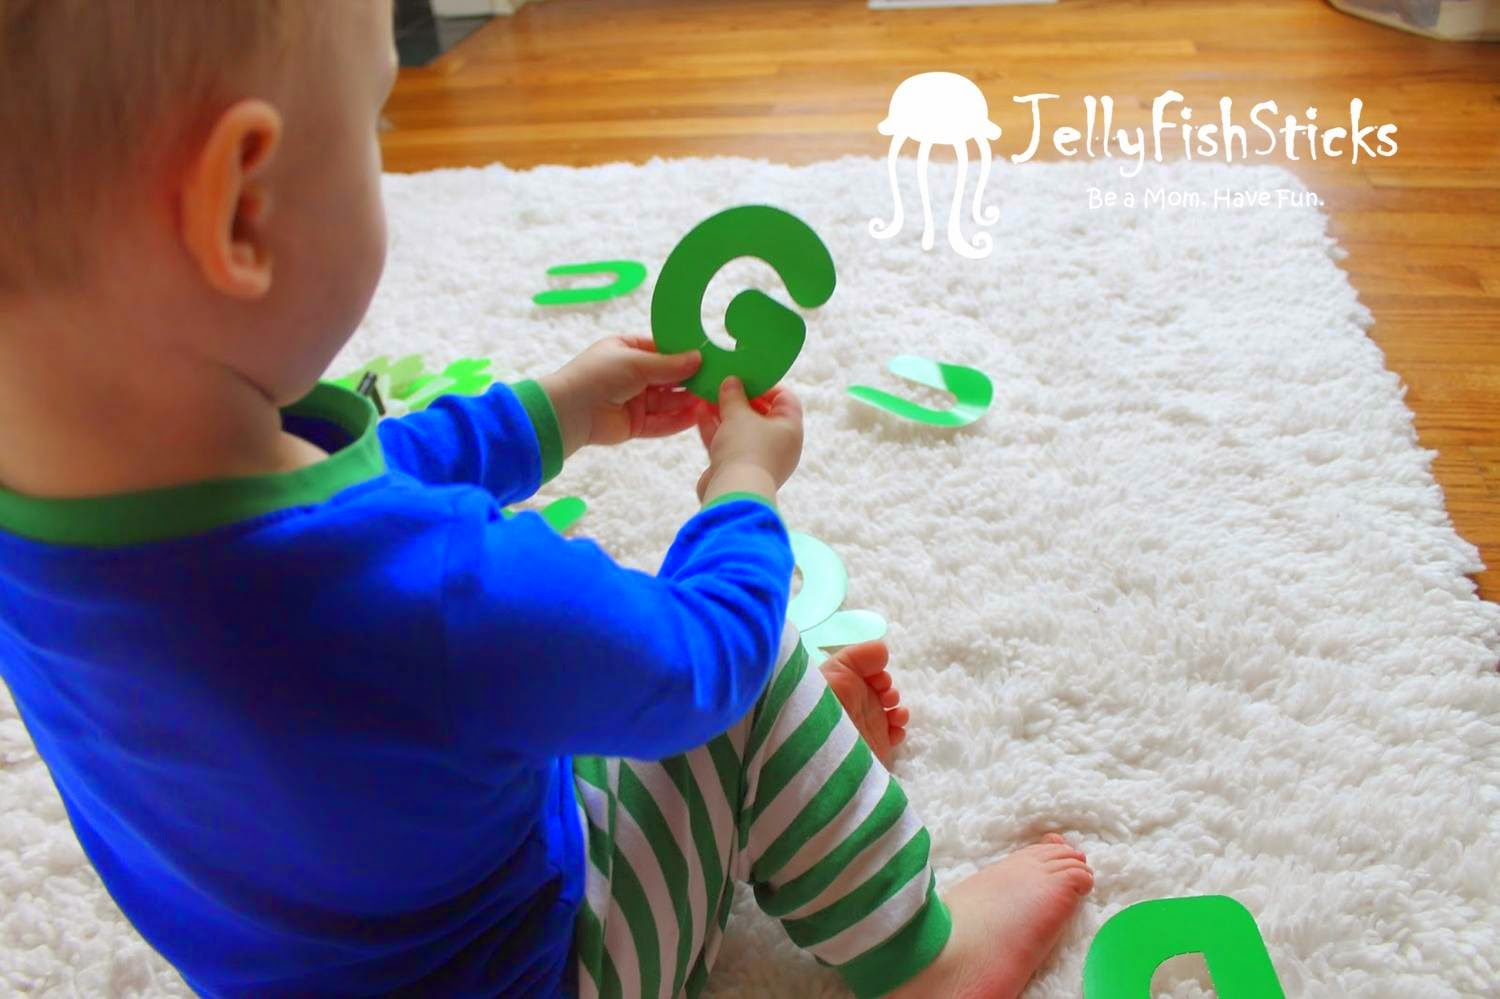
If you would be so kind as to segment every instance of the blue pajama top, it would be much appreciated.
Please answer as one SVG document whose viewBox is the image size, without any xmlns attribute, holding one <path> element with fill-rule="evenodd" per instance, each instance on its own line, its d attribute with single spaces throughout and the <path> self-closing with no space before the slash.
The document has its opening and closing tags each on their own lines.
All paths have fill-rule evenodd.
<svg viewBox="0 0 1500 999">
<path fill-rule="evenodd" d="M 93 498 L 44 500 L 0 490 L 0 672 L 57 787 L 79 841 L 124 915 L 200 994 L 215 996 L 371 995 L 552 996 L 575 989 L 572 939 L 585 865 L 569 755 L 668 756 L 705 742 L 746 713 L 770 676 L 787 607 L 793 562 L 786 531 L 769 502 L 743 493 L 706 507 L 683 525 L 656 576 L 619 566 L 592 541 L 560 537 L 533 511 L 505 519 L 500 506 L 528 497 L 561 466 L 561 440 L 550 402 L 529 380 L 472 398 L 447 396 L 416 415 L 380 421 L 365 398 L 325 383 L 283 414 L 285 428 L 330 452 L 328 459 L 298 471 Z"/>
</svg>

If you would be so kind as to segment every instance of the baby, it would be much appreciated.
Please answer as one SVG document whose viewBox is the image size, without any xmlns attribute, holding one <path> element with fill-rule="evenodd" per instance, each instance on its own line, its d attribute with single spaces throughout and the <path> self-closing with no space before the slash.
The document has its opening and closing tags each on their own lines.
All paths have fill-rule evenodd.
<svg viewBox="0 0 1500 999">
<path fill-rule="evenodd" d="M 803 417 L 788 389 L 751 403 L 732 379 L 712 409 L 676 387 L 700 365 L 697 352 L 658 356 L 645 338 L 602 340 L 553 373 L 380 422 L 370 400 L 318 380 L 365 313 L 385 259 L 376 121 L 395 74 L 389 0 L 0 0 L 0 670 L 55 781 L 78 839 L 122 912 L 202 995 L 662 996 L 701 993 L 721 941 L 735 878 L 752 884 L 760 906 L 859 996 L 1016 996 L 1093 884 L 1084 856 L 1054 833 L 937 895 L 926 832 L 886 768 L 907 724 L 881 642 L 848 647 L 816 671 L 785 619 L 794 563 L 774 499 L 799 462 Z M 534 512 L 503 519 L 500 506 L 528 498 L 575 449 L 696 428 L 708 449 L 699 500 L 655 576 L 618 566 L 594 542 L 560 538 Z"/>
</svg>

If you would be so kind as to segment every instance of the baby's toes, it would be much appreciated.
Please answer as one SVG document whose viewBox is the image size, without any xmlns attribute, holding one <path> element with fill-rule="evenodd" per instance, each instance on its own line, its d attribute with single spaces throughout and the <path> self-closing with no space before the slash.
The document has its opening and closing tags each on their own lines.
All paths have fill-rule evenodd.
<svg viewBox="0 0 1500 999">
<path fill-rule="evenodd" d="M 1086 866 L 1078 865 L 1056 872 L 1055 876 L 1060 879 L 1079 895 L 1086 895 L 1092 890 L 1094 883 L 1094 873 Z"/>
<path fill-rule="evenodd" d="M 887 724 L 893 729 L 904 729 L 909 722 L 910 717 L 910 713 L 908 709 L 904 707 L 899 707 L 886 712 L 886 718 Z"/>
<path fill-rule="evenodd" d="M 899 704 L 900 698 L 899 691 L 892 687 L 879 694 L 879 700 L 882 707 L 888 711 L 895 708 Z"/>
<path fill-rule="evenodd" d="M 867 679 L 884 671 L 889 659 L 888 649 L 883 640 L 877 639 L 863 642 L 841 648 L 835 655 L 839 662 L 857 675 Z"/>
<path fill-rule="evenodd" d="M 867 684 L 872 690 L 878 694 L 890 689 L 893 684 L 893 680 L 889 673 L 883 670 L 875 674 L 865 678 Z"/>
</svg>

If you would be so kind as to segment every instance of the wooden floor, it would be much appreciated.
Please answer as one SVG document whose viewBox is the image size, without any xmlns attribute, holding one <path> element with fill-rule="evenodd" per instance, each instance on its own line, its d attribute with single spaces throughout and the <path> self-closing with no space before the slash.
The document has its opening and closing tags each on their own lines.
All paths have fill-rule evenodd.
<svg viewBox="0 0 1500 999">
<path fill-rule="evenodd" d="M 1482 595 L 1500 600 L 1500 44 L 1444 44 L 1345 16 L 1319 0 L 1148 0 L 1067 0 L 1055 6 L 871 12 L 861 0 L 545 0 L 488 26 L 430 68 L 404 71 L 386 109 L 391 128 L 381 136 L 388 170 L 407 171 L 499 161 L 515 167 L 733 153 L 797 164 L 846 154 L 883 155 L 886 143 L 875 131 L 894 86 L 911 73 L 940 68 L 968 75 L 988 94 L 1006 153 L 1012 136 L 1030 136 L 1029 109 L 1006 98 L 1046 90 L 1077 107 L 1085 95 L 1114 96 L 1117 127 L 1148 126 L 1152 98 L 1171 87 L 1201 110 L 1231 96 L 1241 118 L 1256 101 L 1275 99 L 1284 114 L 1315 106 L 1329 124 L 1358 96 L 1370 121 L 1397 123 L 1399 152 L 1392 158 L 1309 162 L 1254 158 L 1289 166 L 1322 195 L 1348 257 L 1342 264 L 1377 321 L 1371 333 L 1406 384 L 1422 442 L 1439 453 L 1434 466 L 1460 534 L 1479 546 L 1490 569 L 1478 577 Z"/>
</svg>

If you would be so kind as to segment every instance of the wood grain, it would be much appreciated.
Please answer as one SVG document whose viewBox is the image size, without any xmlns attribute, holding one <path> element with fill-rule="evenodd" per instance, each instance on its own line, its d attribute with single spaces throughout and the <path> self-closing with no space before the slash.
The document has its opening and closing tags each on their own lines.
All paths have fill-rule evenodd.
<svg viewBox="0 0 1500 999">
<path fill-rule="evenodd" d="M 1421 443 L 1438 453 L 1433 466 L 1459 533 L 1478 546 L 1489 569 L 1477 577 L 1482 596 L 1500 596 L 1500 44 L 1446 43 L 1397 32 L 1340 13 L 1319 0 L 1267 0 L 1255 4 L 1208 0 L 1065 0 L 1060 5 L 871 12 L 859 0 L 547 0 L 491 24 L 429 68 L 403 71 L 385 112 L 392 127 L 381 136 L 387 169 L 402 171 L 503 162 L 518 169 L 545 163 L 580 165 L 686 156 L 741 155 L 799 164 L 848 154 L 882 155 L 885 142 L 873 131 L 896 84 L 912 73 L 941 68 L 970 75 L 992 99 L 992 117 L 1011 137 L 1030 135 L 1030 109 L 1000 97 L 1050 91 L 1078 109 L 1085 94 L 1115 98 L 1115 127 L 1149 127 L 1151 99 L 1171 87 L 1201 114 L 1231 96 L 1241 123 L 1252 104 L 1269 98 L 1300 118 L 1310 105 L 1331 125 L 1360 97 L 1366 122 L 1396 122 L 1400 151 L 1393 157 L 1288 162 L 1279 156 L 1254 161 L 1283 163 L 1323 196 L 1352 281 L 1376 320 L 1371 334 L 1406 385 Z M 1044 144 L 1038 159 L 1060 158 Z"/>
</svg>

